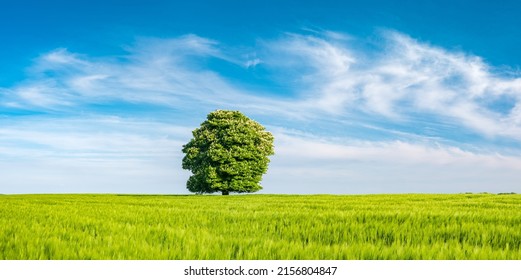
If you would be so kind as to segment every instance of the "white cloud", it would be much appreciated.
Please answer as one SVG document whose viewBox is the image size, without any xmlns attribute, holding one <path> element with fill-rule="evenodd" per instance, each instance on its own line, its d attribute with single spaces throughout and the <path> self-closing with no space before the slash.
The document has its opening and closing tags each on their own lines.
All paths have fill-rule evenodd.
<svg viewBox="0 0 521 280">
<path fill-rule="evenodd" d="M 30 119 L 23 122 L 15 122 L 0 128 L 0 176 L 5 183 L 0 186 L 0 193 L 77 192 L 162 193 L 186 193 L 185 184 L 190 172 L 181 170 L 181 146 L 189 140 L 193 128 L 152 121 L 99 117 L 84 119 Z M 517 183 L 521 177 L 521 157 L 512 155 L 508 156 L 490 152 L 472 152 L 434 142 L 424 143 L 412 143 L 400 141 L 379 141 L 375 142 L 342 138 L 330 139 L 307 133 L 275 127 L 269 127 L 276 137 L 275 154 L 263 181 L 264 193 L 364 193 L 387 192 L 462 192 L 471 191 L 506 192 L 521 192 Z"/>
<path fill-rule="evenodd" d="M 75 78 L 71 78 L 70 82 L 71 86 L 71 88 L 75 88 L 76 89 L 80 92 L 91 92 L 98 89 L 98 84 L 109 77 L 108 75 L 98 74 L 92 74 L 94 75 L 90 75 L 80 76 Z"/>
<path fill-rule="evenodd" d="M 365 53 L 349 45 L 350 41 L 332 41 L 329 37 L 321 38 L 314 36 L 294 36 L 274 43 L 273 52 L 277 55 L 282 48 L 284 56 L 288 56 L 291 64 L 281 63 L 277 67 L 312 69 L 298 73 L 293 78 L 301 80 L 300 90 L 304 91 L 304 99 L 294 104 L 308 108 L 314 108 L 326 113 L 351 116 L 361 111 L 368 115 L 390 118 L 394 122 L 409 120 L 417 114 L 430 114 L 450 119 L 453 123 L 486 136 L 510 137 L 521 141 L 521 130 L 518 123 L 514 122 L 518 115 L 517 111 L 506 108 L 494 108 L 494 102 L 499 98 L 510 98 L 515 108 L 519 106 L 521 98 L 520 78 L 496 73 L 478 57 L 461 53 L 455 53 L 419 42 L 405 35 L 395 32 L 385 32 L 386 40 L 380 51 L 375 53 Z M 276 60 L 285 61 L 278 55 Z"/>
<path fill-rule="evenodd" d="M 284 192 L 311 193 L 442 193 L 475 192 L 520 192 L 521 188 L 517 183 L 521 178 L 521 157 L 517 156 L 509 156 L 488 152 L 472 152 L 449 146 L 444 146 L 434 143 L 409 143 L 398 141 L 388 141 L 372 142 L 355 140 L 340 142 L 311 136 L 295 135 L 280 130 L 275 133 L 276 145 L 276 154 L 272 160 L 268 174 L 263 182 L 266 188 L 263 192 L 270 193 Z"/>
<path fill-rule="evenodd" d="M 429 143 L 411 143 L 400 141 L 366 141 L 343 139 L 343 143 L 314 137 L 296 136 L 279 132 L 275 134 L 276 144 L 276 154 L 282 157 L 290 157 L 296 160 L 307 161 L 322 160 L 326 161 L 377 162 L 389 164 L 418 165 L 453 165 L 480 166 L 494 168 L 503 168 L 521 171 L 521 158 L 518 156 L 507 156 L 496 153 L 485 152 L 480 153 L 462 150 L 461 148 L 450 146 L 445 146 L 435 142 Z"/>
<path fill-rule="evenodd" d="M 518 149 L 521 139 L 521 77 L 517 74 L 502 74 L 477 56 L 447 50 L 417 41 L 403 34 L 390 31 L 384 33 L 382 44 L 371 50 L 360 48 L 354 38 L 339 33 L 323 31 L 309 35 L 287 34 L 279 40 L 266 41 L 249 56 L 251 50 L 239 52 L 212 40 L 193 35 L 170 39 L 143 38 L 127 49 L 128 55 L 117 57 L 92 57 L 60 49 L 42 55 L 29 70 L 27 79 L 12 87 L 0 89 L 0 108 L 7 110 L 35 110 L 48 116 L 22 117 L 1 113 L 0 142 L 0 176 L 19 189 L 29 193 L 34 182 L 52 189 L 52 185 L 62 185 L 64 191 L 89 189 L 89 185 L 102 186 L 117 182 L 113 192 L 121 191 L 127 183 L 134 192 L 147 192 L 148 184 L 154 184 L 153 192 L 169 192 L 169 186 L 174 184 L 181 193 L 188 174 L 180 169 L 180 147 L 189 139 L 191 128 L 173 124 L 199 123 L 207 112 L 217 108 L 238 109 L 263 120 L 263 124 L 275 129 L 276 153 L 264 183 L 266 192 L 298 192 L 301 185 L 308 192 L 414 192 L 519 191 L 521 157 Z M 125 102 L 139 105 L 155 105 L 175 112 L 165 118 L 152 107 L 144 119 L 131 109 L 126 116 L 89 109 L 89 105 L 108 105 L 112 103 Z M 228 77 L 226 72 L 210 66 L 209 59 L 242 69 L 246 75 L 260 69 L 269 75 L 261 77 L 275 86 L 262 88 L 237 82 L 240 77 Z M 466 140 L 480 135 L 482 139 L 475 145 L 486 144 L 486 149 L 467 149 Z M 510 153 L 495 143 L 496 139 L 513 143 Z M 290 127 L 310 133 L 292 133 L 277 127 Z M 80 182 L 81 187 L 65 187 Z M 6 184 L 0 192 L 10 192 Z M 465 132 L 467 138 L 458 143 Z"/>
<path fill-rule="evenodd" d="M 136 103 L 146 103 L 179 108 L 204 105 L 209 108 L 228 107 L 247 110 L 259 114 L 308 119 L 322 118 L 351 119 L 364 115 L 363 122 L 370 124 L 374 118 L 386 119 L 391 123 L 413 122 L 418 114 L 426 114 L 449 121 L 463 129 L 471 130 L 486 137 L 505 137 L 521 140 L 518 110 L 521 98 L 521 77 L 496 73 L 480 57 L 452 52 L 420 42 L 400 33 L 387 31 L 379 49 L 368 51 L 354 46 L 354 39 L 346 39 L 338 33 L 324 32 L 311 35 L 288 34 L 280 40 L 266 42 L 255 56 L 241 61 L 235 57 L 246 57 L 227 49 L 215 41 L 193 35 L 188 35 L 173 39 L 142 38 L 133 46 L 127 48 L 129 55 L 118 58 L 94 58 L 72 53 L 65 49 L 58 49 L 40 57 L 32 71 L 33 77 L 10 89 L 4 90 L 5 104 L 33 106 L 53 109 L 118 100 Z M 252 91 L 233 83 L 215 69 L 210 68 L 201 61 L 207 58 L 217 59 L 240 66 L 252 67 L 261 63 L 266 70 L 282 74 L 277 82 L 290 91 L 292 98 L 277 98 L 273 93 Z M 496 100 L 508 99 L 512 108 L 494 106 Z"/>
<path fill-rule="evenodd" d="M 76 65 L 85 65 L 85 62 L 77 57 L 77 55 L 70 52 L 64 48 L 59 48 L 47 54 L 43 55 L 40 59 L 39 64 L 37 64 L 37 67 L 48 68 L 52 65 L 54 67 L 58 67 Z"/>
<path fill-rule="evenodd" d="M 263 62 L 260 59 L 256 58 L 254 59 L 253 59 L 246 61 L 245 66 L 247 68 L 254 67 Z"/>
<path fill-rule="evenodd" d="M 56 119 L 34 118 L 3 125 L 0 129 L 0 177 L 3 183 L 0 187 L 0 193 L 81 192 L 118 193 L 186 193 L 184 188 L 188 173 L 181 170 L 182 146 L 190 137 L 191 128 L 156 122 L 98 117 L 85 119 Z"/>
<path fill-rule="evenodd" d="M 55 88 L 47 83 L 43 83 L 39 84 L 33 84 L 26 86 L 18 87 L 15 94 L 16 94 L 19 100 L 23 100 L 32 105 L 45 108 L 51 108 L 59 106 L 69 106 L 73 104 L 71 99 L 69 97 L 67 92 L 60 88 Z"/>
<path fill-rule="evenodd" d="M 90 159 L 102 160 L 109 158 L 133 159 L 166 158 L 172 157 L 180 152 L 183 141 L 187 141 L 190 137 L 190 128 L 166 124 L 157 121 L 151 122 L 117 118 L 93 117 L 83 119 L 32 118 L 10 124 L 4 124 L 0 129 L 0 141 L 4 155 L 16 155 L 24 154 L 30 157 L 33 151 L 41 151 L 43 155 L 54 158 L 64 157 L 82 159 L 85 155 Z M 13 152 L 8 146 L 14 147 L 17 151 Z"/>
</svg>

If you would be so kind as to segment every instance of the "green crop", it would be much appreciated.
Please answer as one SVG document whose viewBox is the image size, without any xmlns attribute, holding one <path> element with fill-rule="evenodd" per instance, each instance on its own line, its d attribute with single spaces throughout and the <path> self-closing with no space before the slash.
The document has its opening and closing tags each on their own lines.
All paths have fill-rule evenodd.
<svg viewBox="0 0 521 280">
<path fill-rule="evenodd" d="M 0 259 L 227 259 L 521 259 L 521 195 L 464 194 L 450 195 L 291 195 L 182 196 L 122 195 L 0 195 Z"/>
</svg>

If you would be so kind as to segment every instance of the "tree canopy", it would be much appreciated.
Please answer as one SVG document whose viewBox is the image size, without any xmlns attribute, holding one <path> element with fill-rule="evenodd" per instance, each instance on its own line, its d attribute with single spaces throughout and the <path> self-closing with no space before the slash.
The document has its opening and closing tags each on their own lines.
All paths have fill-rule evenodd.
<svg viewBox="0 0 521 280">
<path fill-rule="evenodd" d="M 266 131 L 263 126 L 238 111 L 217 110 L 208 114 L 207 120 L 192 132 L 193 138 L 181 149 L 185 155 L 182 161 L 182 167 L 191 171 L 193 175 L 187 180 L 187 187 L 189 191 L 197 193 L 209 193 L 220 192 L 224 195 L 234 192 L 255 192 L 263 188 L 260 184 L 263 175 L 267 172 L 269 161 L 269 156 L 274 154 L 273 142 L 274 138 L 271 133 Z"/>
</svg>

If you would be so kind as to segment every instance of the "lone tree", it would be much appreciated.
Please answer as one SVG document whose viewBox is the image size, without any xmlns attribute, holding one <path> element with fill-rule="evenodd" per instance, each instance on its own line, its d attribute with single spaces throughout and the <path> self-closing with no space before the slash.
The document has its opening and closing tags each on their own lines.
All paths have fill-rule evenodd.
<svg viewBox="0 0 521 280">
<path fill-rule="evenodd" d="M 206 193 L 222 192 L 222 195 L 227 195 L 231 192 L 255 192 L 263 188 L 259 183 L 268 168 L 269 156 L 274 154 L 273 143 L 274 138 L 271 133 L 266 131 L 263 126 L 237 111 L 218 110 L 208 114 L 207 119 L 196 129 L 192 132 L 193 138 L 181 149 L 185 155 L 182 162 L 183 169 L 191 170 L 193 174 L 187 181 L 187 187 L 189 191 L 201 194 Z"/>
</svg>

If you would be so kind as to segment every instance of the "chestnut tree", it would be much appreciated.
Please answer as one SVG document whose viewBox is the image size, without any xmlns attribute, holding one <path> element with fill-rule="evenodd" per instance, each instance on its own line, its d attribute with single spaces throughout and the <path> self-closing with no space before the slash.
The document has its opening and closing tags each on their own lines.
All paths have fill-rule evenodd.
<svg viewBox="0 0 521 280">
<path fill-rule="evenodd" d="M 230 192 L 247 193 L 255 192 L 263 188 L 260 184 L 263 175 L 267 172 L 269 161 L 269 156 L 274 154 L 273 137 L 263 126 L 238 111 L 217 110 L 208 114 L 206 120 L 192 132 L 193 138 L 181 149 L 185 155 L 182 161 L 182 168 L 189 170 L 194 174 L 187 181 L 187 189 L 198 194 L 220 192 L 227 196 Z"/>
</svg>

